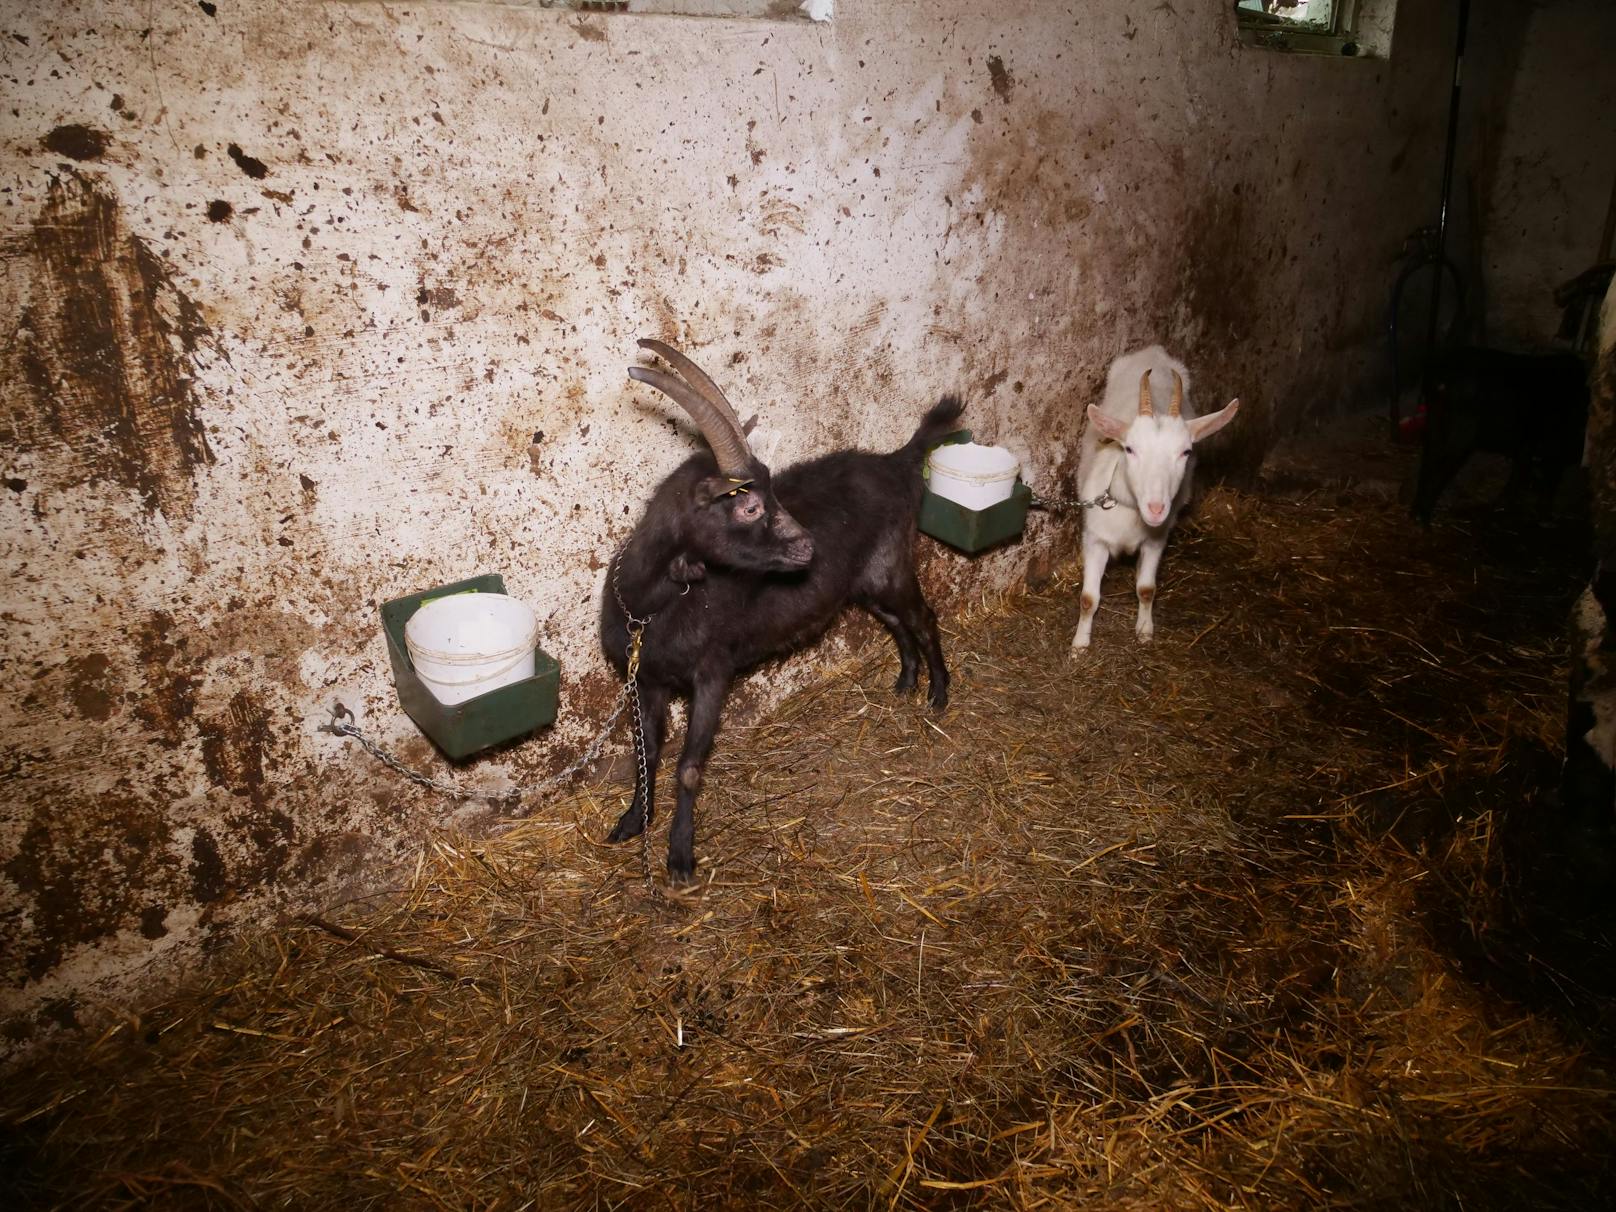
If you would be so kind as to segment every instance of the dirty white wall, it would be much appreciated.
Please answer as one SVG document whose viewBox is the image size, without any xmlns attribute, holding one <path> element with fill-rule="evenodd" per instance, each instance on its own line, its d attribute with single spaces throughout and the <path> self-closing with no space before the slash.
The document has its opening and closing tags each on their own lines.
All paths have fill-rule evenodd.
<svg viewBox="0 0 1616 1212">
<path fill-rule="evenodd" d="M 1616 190 L 1616 5 L 1606 0 L 1548 0 L 1528 8 L 1513 85 L 1501 102 L 1502 121 L 1490 193 L 1485 238 L 1489 339 L 1505 345 L 1528 347 L 1549 343 L 1561 319 L 1553 298 L 1554 289 L 1594 264 Z"/>
<path fill-rule="evenodd" d="M 0 188 L 4 228 L 0 651 L 10 692 L 0 708 L 0 1011 L 15 1042 L 189 953 L 230 924 L 305 903 L 409 850 L 417 821 L 452 811 L 315 728 L 339 695 L 380 739 L 420 766 L 438 763 L 393 700 L 375 609 L 381 600 L 487 570 L 537 607 L 565 678 L 558 727 L 456 773 L 491 788 L 555 770 L 595 731 L 615 691 L 594 634 L 601 568 L 656 478 L 684 458 L 693 440 L 662 400 L 624 378 L 639 335 L 673 340 L 714 372 L 782 460 L 848 442 L 895 445 L 940 391 L 963 388 L 977 433 L 1030 445 L 1036 480 L 1070 487 L 1081 414 L 1116 352 L 1160 338 L 1191 362 L 1207 403 L 1246 400 L 1222 463 L 1251 470 L 1278 429 L 1354 393 L 1375 375 L 1389 267 L 1406 232 L 1426 217 L 1446 87 L 1447 5 L 1405 4 L 1390 62 L 1295 57 L 1238 48 L 1226 0 L 1126 6 L 1102 1 L 840 0 L 830 24 L 579 15 L 500 5 L 234 0 L 83 3 L 7 6 L 0 56 L 6 98 Z M 1036 519 L 1023 544 L 972 564 L 926 544 L 924 578 L 942 605 L 1013 582 L 1071 549 L 1071 527 Z M 766 699 L 837 653 L 835 643 L 769 680 Z"/>
</svg>

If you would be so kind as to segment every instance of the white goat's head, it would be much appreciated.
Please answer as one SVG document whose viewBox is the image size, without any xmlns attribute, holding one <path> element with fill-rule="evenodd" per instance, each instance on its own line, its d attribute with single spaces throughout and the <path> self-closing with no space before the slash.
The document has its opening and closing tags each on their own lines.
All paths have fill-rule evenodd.
<svg viewBox="0 0 1616 1212">
<path fill-rule="evenodd" d="M 1166 524 L 1187 471 L 1194 443 L 1218 431 L 1235 417 L 1239 404 L 1238 398 L 1211 415 L 1189 418 L 1182 417 L 1183 381 L 1176 370 L 1172 371 L 1173 389 L 1168 415 L 1156 415 L 1151 394 L 1150 371 L 1141 375 L 1138 414 L 1128 422 L 1109 415 L 1093 404 L 1088 409 L 1088 417 L 1101 433 L 1122 446 L 1124 476 L 1146 526 L 1158 527 Z"/>
</svg>

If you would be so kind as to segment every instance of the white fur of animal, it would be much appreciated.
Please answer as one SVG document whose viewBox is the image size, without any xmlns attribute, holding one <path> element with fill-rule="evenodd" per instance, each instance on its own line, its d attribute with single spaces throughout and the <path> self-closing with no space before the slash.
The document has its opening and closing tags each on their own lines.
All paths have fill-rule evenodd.
<svg viewBox="0 0 1616 1212">
<path fill-rule="evenodd" d="M 1088 407 L 1089 424 L 1083 434 L 1078 476 L 1080 497 L 1091 501 L 1108 491 L 1116 503 L 1113 508 L 1085 507 L 1082 541 L 1084 567 L 1079 621 L 1072 650 L 1088 649 L 1104 571 L 1111 557 L 1138 553 L 1136 635 L 1142 643 L 1152 639 L 1157 568 L 1178 515 L 1191 492 L 1194 443 L 1218 431 L 1236 416 L 1239 399 L 1207 416 L 1197 418 L 1184 399 L 1190 378 L 1185 366 L 1156 345 L 1119 356 L 1111 366 L 1102 403 Z"/>
</svg>

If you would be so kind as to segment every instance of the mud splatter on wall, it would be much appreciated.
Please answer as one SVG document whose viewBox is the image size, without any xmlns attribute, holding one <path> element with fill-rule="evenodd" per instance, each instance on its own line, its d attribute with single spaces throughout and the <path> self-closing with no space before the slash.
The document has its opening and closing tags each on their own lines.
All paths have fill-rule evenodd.
<svg viewBox="0 0 1616 1212">
<path fill-rule="evenodd" d="M 780 462 L 845 442 L 894 445 L 941 390 L 965 388 L 977 433 L 1021 443 L 1040 482 L 1055 488 L 1073 472 L 1081 412 L 1116 352 L 1160 337 L 1184 355 L 1211 396 L 1243 395 L 1251 419 L 1229 442 L 1247 467 L 1286 420 L 1341 399 L 1372 372 L 1384 264 L 1424 213 L 1398 166 L 1428 162 L 1434 128 L 1415 121 L 1442 99 L 1441 14 L 1410 4 L 1390 63 L 1292 59 L 1239 50 L 1224 0 L 1190 0 L 1122 13 L 1108 3 L 842 3 L 829 24 L 574 16 L 498 5 L 117 5 L 92 0 L 13 13 L 0 64 L 17 104 L 0 157 L 1 563 L 0 637 L 11 693 L 0 721 L 0 1016 L 13 1043 L 203 946 L 221 930 L 371 879 L 453 808 L 402 783 L 317 727 L 338 699 L 410 762 L 435 764 L 390 688 L 375 607 L 388 598 L 488 570 L 537 607 L 564 674 L 562 718 L 551 732 L 468 765 L 457 777 L 492 788 L 557 769 L 595 730 L 614 691 L 594 638 L 600 572 L 656 477 L 682 459 L 695 439 L 660 399 L 625 380 L 637 336 L 655 335 L 689 348 L 760 422 L 753 441 Z M 1039 519 L 1022 545 L 970 564 L 929 547 L 923 575 L 939 597 L 1013 581 L 1071 550 L 1070 530 Z M 763 702 L 846 649 L 835 640 L 748 694 Z"/>
<path fill-rule="evenodd" d="M 75 453 L 74 478 L 87 485 L 104 475 L 135 491 L 146 511 L 190 512 L 193 470 L 214 460 L 197 414 L 197 396 L 184 359 L 207 334 L 191 301 L 168 280 L 167 270 L 145 242 L 122 228 L 117 198 L 71 169 L 47 180 L 43 204 L 27 238 L 11 251 L 10 271 L 18 277 L 22 298 L 14 335 L 16 364 L 32 395 L 12 415 L 8 444 L 27 450 L 57 448 Z"/>
</svg>

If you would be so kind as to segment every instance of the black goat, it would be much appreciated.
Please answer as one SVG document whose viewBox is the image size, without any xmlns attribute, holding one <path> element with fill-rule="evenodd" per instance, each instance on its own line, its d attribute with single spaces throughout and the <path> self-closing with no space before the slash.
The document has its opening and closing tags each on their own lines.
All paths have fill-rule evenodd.
<svg viewBox="0 0 1616 1212">
<path fill-rule="evenodd" d="M 1580 358 L 1570 353 L 1528 355 L 1481 348 L 1459 348 L 1442 352 L 1432 369 L 1427 388 L 1427 427 L 1418 471 L 1412 511 L 1417 520 L 1428 524 L 1441 493 L 1476 450 L 1511 457 L 1510 493 L 1532 485 L 1549 505 L 1562 473 L 1580 463 L 1589 404 L 1588 374 Z"/>
<path fill-rule="evenodd" d="M 764 660 L 805 646 L 820 635 L 849 603 L 865 607 L 894 634 L 901 664 L 896 690 L 914 689 L 921 656 L 926 661 L 933 709 L 946 707 L 949 681 L 935 619 L 915 575 L 914 546 L 922 491 L 921 464 L 926 452 L 951 430 L 963 407 L 957 396 L 943 396 L 902 449 L 883 455 L 848 449 L 801 463 L 774 475 L 748 448 L 744 430 L 720 390 L 695 364 L 661 341 L 641 340 L 683 377 L 635 366 L 628 373 L 678 402 L 700 426 L 712 453 L 695 453 L 661 483 L 625 545 L 610 562 L 602 609 L 602 647 L 620 674 L 627 674 L 631 621 L 645 620 L 638 674 L 646 763 L 630 804 L 607 839 L 615 843 L 640 835 L 653 815 L 654 784 L 669 702 L 675 694 L 689 698 L 689 711 L 667 862 L 671 878 L 686 881 L 694 874 L 694 805 L 729 686 L 736 675 Z"/>
</svg>

